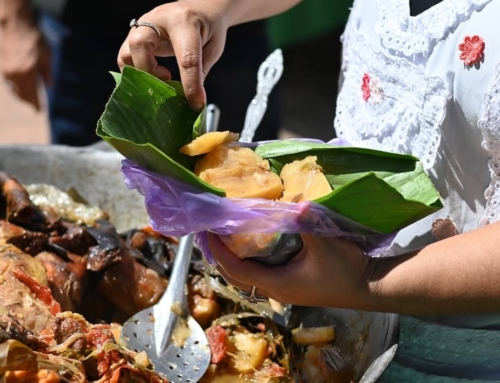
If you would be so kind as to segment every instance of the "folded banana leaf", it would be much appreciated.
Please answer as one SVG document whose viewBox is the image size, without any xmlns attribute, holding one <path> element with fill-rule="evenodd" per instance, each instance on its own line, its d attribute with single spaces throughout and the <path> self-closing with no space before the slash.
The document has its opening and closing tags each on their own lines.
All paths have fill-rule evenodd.
<svg viewBox="0 0 500 383">
<path fill-rule="evenodd" d="M 285 164 L 314 154 L 333 188 L 333 193 L 314 201 L 366 227 L 382 233 L 393 233 L 442 208 L 439 194 L 416 157 L 374 150 L 294 140 L 278 140 L 255 146 L 255 152 L 269 160 L 273 171 L 278 173 Z M 97 134 L 127 158 L 148 170 L 168 176 L 196 187 L 200 190 L 224 197 L 224 191 L 210 186 L 195 175 L 193 169 L 196 158 L 191 158 L 179 152 L 180 148 L 200 134 L 204 113 L 199 114 L 192 111 L 188 105 L 181 85 L 177 82 L 163 82 L 146 73 L 131 67 L 125 67 L 122 74 L 114 74 L 117 85 L 98 124 Z"/>
<path fill-rule="evenodd" d="M 98 123 L 96 133 L 127 158 L 149 170 L 181 180 L 200 189 L 221 196 L 225 195 L 224 191 L 213 187 L 201 180 L 191 171 L 194 165 L 193 158 L 180 153 L 179 149 L 199 135 L 205 118 L 205 111 L 199 114 L 193 111 L 189 106 L 180 83 L 173 81 L 166 83 L 142 71 L 126 66 L 121 74 L 113 73 L 116 83 L 116 87 L 110 98 Z"/>
<path fill-rule="evenodd" d="M 269 160 L 275 172 L 279 173 L 285 164 L 313 155 L 317 157 L 317 161 L 333 188 L 333 192 L 314 201 L 372 229 L 386 233 L 398 230 L 442 208 L 438 193 L 418 159 L 412 156 L 360 148 L 337 146 L 292 140 L 267 143 L 256 148 L 256 153 Z"/>
</svg>

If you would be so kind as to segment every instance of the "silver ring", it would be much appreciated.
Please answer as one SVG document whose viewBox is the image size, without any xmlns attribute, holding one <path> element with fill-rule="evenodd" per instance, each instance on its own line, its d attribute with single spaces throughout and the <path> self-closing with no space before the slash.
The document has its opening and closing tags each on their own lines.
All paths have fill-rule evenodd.
<svg viewBox="0 0 500 383">
<path fill-rule="evenodd" d="M 267 302 L 269 298 L 263 295 L 256 294 L 256 286 L 253 286 L 251 291 L 250 293 L 246 291 L 242 290 L 239 290 L 238 293 L 242 298 L 247 300 L 250 304 L 255 304 L 259 302 Z"/>
<path fill-rule="evenodd" d="M 138 20 L 134 19 L 132 19 L 130 23 L 130 28 L 135 27 L 145 26 L 150 28 L 154 30 L 158 35 L 158 36 L 161 40 L 161 35 L 160 31 L 154 24 L 147 22 L 143 21 L 139 22 Z"/>
</svg>

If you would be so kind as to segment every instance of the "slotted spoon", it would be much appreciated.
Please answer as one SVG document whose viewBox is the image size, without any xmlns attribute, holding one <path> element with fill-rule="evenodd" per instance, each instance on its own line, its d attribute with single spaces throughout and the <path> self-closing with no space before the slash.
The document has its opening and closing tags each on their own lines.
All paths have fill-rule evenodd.
<svg viewBox="0 0 500 383">
<path fill-rule="evenodd" d="M 209 365 L 211 356 L 207 338 L 202 328 L 190 314 L 187 305 L 187 298 L 185 285 L 193 247 L 194 233 L 181 238 L 178 251 L 175 259 L 171 277 L 166 291 L 159 302 L 155 305 L 136 314 L 125 323 L 122 330 L 122 337 L 128 348 L 138 351 L 145 351 L 158 372 L 162 374 L 171 382 L 180 382 L 193 383 L 198 381 L 204 374 Z M 180 341 L 173 341 L 173 337 L 180 338 Z"/>
<path fill-rule="evenodd" d="M 210 363 L 211 355 L 207 338 L 202 328 L 194 318 L 189 313 L 186 284 L 194 242 L 194 233 L 181 238 L 175 259 L 171 276 L 165 293 L 157 304 L 136 314 L 123 324 L 122 337 L 128 348 L 138 351 L 145 351 L 158 372 L 162 374 L 171 382 L 193 383 L 198 381 L 205 373 Z M 206 124 L 203 130 L 208 132 L 217 130 L 220 112 L 215 105 L 209 105 L 207 109 Z"/>
</svg>

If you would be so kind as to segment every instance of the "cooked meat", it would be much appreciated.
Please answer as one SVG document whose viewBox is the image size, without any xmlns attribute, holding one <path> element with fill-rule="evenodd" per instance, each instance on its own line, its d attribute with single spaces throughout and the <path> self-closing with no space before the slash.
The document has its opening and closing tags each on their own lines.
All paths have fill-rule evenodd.
<svg viewBox="0 0 500 383">
<path fill-rule="evenodd" d="M 98 246 L 94 246 L 89 249 L 87 264 L 87 268 L 92 271 L 102 271 L 114 264 L 121 261 L 121 256 L 122 252 L 120 248 L 113 249 L 107 251 Z"/>
<path fill-rule="evenodd" d="M 45 217 L 41 211 L 31 202 L 29 195 L 22 185 L 17 180 L 17 179 L 4 172 L 0 172 L 0 190 L 3 196 L 5 213 L 4 217 L 10 222 L 21 225 L 28 228 L 39 228 L 45 226 Z"/>
<path fill-rule="evenodd" d="M 87 228 L 73 223 L 67 222 L 61 222 L 64 229 L 64 233 L 59 236 L 52 236 L 49 240 L 50 244 L 56 245 L 74 254 L 83 255 L 87 254 L 89 248 L 98 244 L 93 237 L 89 234 Z"/>
<path fill-rule="evenodd" d="M 26 230 L 26 229 L 3 220 L 0 220 L 0 238 L 22 250 L 22 251 L 31 255 L 36 255 L 44 249 L 48 241 L 48 236 L 44 233 Z"/>
<path fill-rule="evenodd" d="M 88 284 L 88 276 L 86 273 L 86 258 L 75 255 L 67 254 L 73 260 L 66 261 L 60 257 L 50 252 L 41 252 L 35 257 L 44 265 L 49 286 L 55 299 L 60 303 L 62 311 L 76 311 L 80 305 Z"/>
<path fill-rule="evenodd" d="M 127 242 L 132 254 L 135 259 L 145 266 L 156 271 L 160 276 L 167 277 L 172 265 L 174 254 L 171 247 L 172 239 L 159 234 L 150 229 L 143 229 L 141 230 L 133 229 L 123 235 Z"/>
<path fill-rule="evenodd" d="M 44 341 L 37 337 L 32 331 L 28 330 L 22 325 L 20 321 L 15 318 L 12 315 L 8 314 L 0 318 L 0 344 L 10 339 L 19 341 L 34 350 L 43 350 L 47 345 Z"/>
<path fill-rule="evenodd" d="M 48 290 L 48 283 L 45 269 L 39 261 L 12 245 L 0 242 L 0 309 L 2 307 L 16 318 L 22 321 L 23 325 L 28 329 L 37 333 L 48 327 L 52 322 L 54 318 L 53 314 L 48 306 L 37 295 L 37 291 L 43 294 L 47 292 L 40 289 L 45 288 Z M 23 280 L 37 283 L 31 286 L 20 280 L 24 276 L 29 278 Z"/>
<path fill-rule="evenodd" d="M 94 238 L 97 243 L 102 249 L 106 251 L 110 251 L 119 248 L 122 243 L 122 240 L 115 228 L 110 222 L 106 221 L 97 221 L 95 225 L 87 228 L 88 233 Z"/>
<path fill-rule="evenodd" d="M 166 287 L 166 280 L 162 278 L 153 270 L 147 268 L 136 261 L 127 249 L 121 249 L 120 254 L 121 260 L 106 269 L 102 277 L 97 286 L 98 292 L 108 299 L 116 308 L 130 316 L 158 302 Z"/>
<path fill-rule="evenodd" d="M 148 237 L 147 236 L 144 232 L 140 231 L 134 231 L 130 238 L 130 242 L 129 243 L 131 247 L 141 250 L 147 246 Z"/>
</svg>

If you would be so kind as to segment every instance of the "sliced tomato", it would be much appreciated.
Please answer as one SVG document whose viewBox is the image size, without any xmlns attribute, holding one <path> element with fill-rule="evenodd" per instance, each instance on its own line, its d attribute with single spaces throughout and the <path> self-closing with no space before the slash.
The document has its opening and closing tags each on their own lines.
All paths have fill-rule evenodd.
<svg viewBox="0 0 500 383">
<path fill-rule="evenodd" d="M 59 303 L 55 300 L 50 289 L 50 288 L 41 285 L 33 278 L 24 272 L 18 269 L 13 270 L 13 274 L 18 280 L 26 285 L 33 293 L 37 298 L 48 306 L 51 313 L 55 315 L 61 312 L 61 308 Z"/>
<path fill-rule="evenodd" d="M 215 326 L 207 330 L 207 336 L 211 353 L 211 363 L 217 364 L 221 362 L 224 358 L 226 354 L 226 348 L 225 343 L 227 335 L 226 330 L 220 326 Z"/>
</svg>

